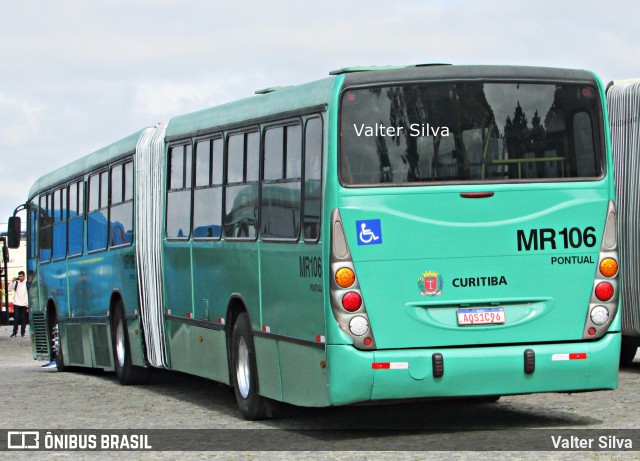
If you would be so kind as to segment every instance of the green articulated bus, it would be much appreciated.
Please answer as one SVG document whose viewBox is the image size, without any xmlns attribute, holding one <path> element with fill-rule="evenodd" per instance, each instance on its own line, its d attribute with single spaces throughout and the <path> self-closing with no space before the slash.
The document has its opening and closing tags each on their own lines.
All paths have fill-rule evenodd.
<svg viewBox="0 0 640 461">
<path fill-rule="evenodd" d="M 615 194 L 604 88 L 598 78 L 587 71 L 531 67 L 421 65 L 397 67 L 341 69 L 318 81 L 297 86 L 262 90 L 253 97 L 181 116 L 140 131 L 38 179 L 26 200 L 33 356 L 37 359 L 56 359 L 58 370 L 87 366 L 115 371 L 122 384 L 143 382 L 152 367 L 172 369 L 232 385 L 243 417 L 253 419 L 272 416 L 279 402 L 312 407 L 419 398 L 480 397 L 488 401 L 506 395 L 542 392 L 572 392 L 616 388 L 621 339 L 619 307 Z M 9 230 L 19 228 L 19 217 L 14 215 Z"/>
</svg>

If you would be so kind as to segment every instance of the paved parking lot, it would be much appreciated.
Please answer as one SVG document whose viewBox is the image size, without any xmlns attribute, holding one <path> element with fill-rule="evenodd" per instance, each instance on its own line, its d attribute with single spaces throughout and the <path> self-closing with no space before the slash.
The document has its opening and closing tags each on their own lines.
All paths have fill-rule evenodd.
<svg viewBox="0 0 640 461">
<path fill-rule="evenodd" d="M 454 450 L 463 439 L 505 437 L 509 430 L 522 429 L 529 433 L 534 429 L 636 429 L 640 420 L 640 359 L 620 373 L 619 390 L 576 394 L 544 394 L 504 397 L 494 404 L 470 404 L 462 402 L 424 402 L 403 404 L 312 409 L 287 409 L 282 419 L 268 421 L 250 422 L 243 420 L 236 408 L 233 393 L 226 387 L 207 380 L 177 373 L 159 372 L 151 385 L 121 387 L 112 374 L 97 372 L 58 373 L 53 369 L 42 368 L 43 363 L 31 359 L 31 346 L 28 338 L 10 338 L 11 328 L 4 326 L 0 328 L 0 386 L 7 396 L 0 429 L 77 429 L 243 429 L 281 429 L 273 434 L 304 434 L 307 430 L 327 429 L 326 447 L 340 446 L 342 451 L 286 452 L 288 459 L 367 459 L 384 457 L 390 459 L 468 459 L 472 453 Z M 351 452 L 343 450 L 351 439 L 355 445 L 362 442 L 361 436 L 336 437 L 337 430 L 348 429 L 371 438 L 371 445 L 380 450 L 386 440 L 397 449 L 399 428 L 410 432 L 406 439 L 411 446 L 412 437 L 423 434 L 432 438 L 437 449 L 453 451 L 407 452 Z M 169 452 L 133 453 L 119 452 L 118 457 L 141 459 L 279 459 L 286 453 L 275 451 L 279 446 L 269 446 L 267 451 L 240 452 L 236 451 Z M 637 452 L 523 452 L 515 454 L 519 459 L 639 459 Z M 483 452 L 473 453 L 473 459 L 512 459 L 513 452 Z M 75 459 L 113 459 L 114 453 L 72 453 Z M 38 459 L 37 453 L 11 452 L 11 459 Z M 231 431 L 235 437 L 256 435 L 259 431 Z M 51 456 L 65 458 L 69 453 L 55 452 Z M 442 431 L 436 440 L 433 431 Z"/>
</svg>

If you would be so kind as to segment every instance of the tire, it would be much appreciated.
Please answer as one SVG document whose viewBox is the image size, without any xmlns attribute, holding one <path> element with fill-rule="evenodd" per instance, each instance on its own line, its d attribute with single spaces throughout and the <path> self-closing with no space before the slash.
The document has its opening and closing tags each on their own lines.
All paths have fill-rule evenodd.
<svg viewBox="0 0 640 461">
<path fill-rule="evenodd" d="M 132 365 L 130 347 L 125 316 L 124 315 L 124 307 L 122 301 L 118 301 L 115 307 L 111 328 L 112 338 L 112 345 L 115 371 L 119 382 L 123 385 L 142 384 L 148 382 L 149 370 L 145 368 Z"/>
<path fill-rule="evenodd" d="M 620 362 L 620 366 L 625 367 L 631 365 L 636 354 L 637 350 L 637 346 L 627 341 L 623 338 L 621 346 Z"/>
<path fill-rule="evenodd" d="M 257 420 L 267 418 L 268 400 L 259 395 L 258 377 L 255 356 L 255 351 L 250 323 L 247 314 L 243 312 L 238 317 L 233 328 L 231 346 L 231 375 L 235 395 L 238 406 L 244 418 L 248 420 Z"/>
<path fill-rule="evenodd" d="M 61 342 L 59 332 L 59 325 L 57 317 L 55 310 L 50 310 L 50 340 L 51 354 L 50 358 L 56 362 L 56 368 L 58 372 L 68 371 L 68 367 L 65 366 Z"/>
</svg>

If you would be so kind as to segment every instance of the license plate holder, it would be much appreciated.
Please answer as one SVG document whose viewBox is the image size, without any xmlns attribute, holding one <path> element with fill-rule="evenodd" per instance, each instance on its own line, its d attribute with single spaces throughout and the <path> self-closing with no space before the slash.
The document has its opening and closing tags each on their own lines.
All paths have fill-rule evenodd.
<svg viewBox="0 0 640 461">
<path fill-rule="evenodd" d="M 507 321 L 503 307 L 488 307 L 486 308 L 458 308 L 457 311 L 458 326 L 483 325 L 490 325 L 503 324 Z"/>
</svg>

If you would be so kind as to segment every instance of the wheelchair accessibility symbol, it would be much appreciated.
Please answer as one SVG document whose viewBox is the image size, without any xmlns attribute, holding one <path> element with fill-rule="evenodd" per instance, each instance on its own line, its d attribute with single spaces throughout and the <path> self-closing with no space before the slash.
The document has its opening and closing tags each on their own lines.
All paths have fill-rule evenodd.
<svg viewBox="0 0 640 461">
<path fill-rule="evenodd" d="M 378 218 L 373 220 L 368 220 L 356 221 L 356 226 L 358 237 L 358 245 L 369 245 L 382 244 L 381 222 Z"/>
</svg>

